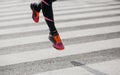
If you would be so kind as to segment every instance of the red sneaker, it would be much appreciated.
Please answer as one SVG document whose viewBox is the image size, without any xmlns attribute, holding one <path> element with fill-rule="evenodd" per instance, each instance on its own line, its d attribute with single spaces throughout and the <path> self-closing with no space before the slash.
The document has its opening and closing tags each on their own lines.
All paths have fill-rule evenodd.
<svg viewBox="0 0 120 75">
<path fill-rule="evenodd" d="M 30 5 L 30 7 L 32 11 L 32 17 L 34 21 L 34 22 L 38 23 L 39 21 L 39 13 L 41 13 L 37 11 L 36 12 L 35 7 L 37 7 L 37 5 L 38 4 L 34 3 Z"/>
<path fill-rule="evenodd" d="M 59 50 L 63 50 L 64 48 L 64 46 L 60 38 L 59 34 L 55 35 L 51 36 L 53 35 L 49 35 L 49 40 L 53 43 L 53 47 Z"/>
</svg>

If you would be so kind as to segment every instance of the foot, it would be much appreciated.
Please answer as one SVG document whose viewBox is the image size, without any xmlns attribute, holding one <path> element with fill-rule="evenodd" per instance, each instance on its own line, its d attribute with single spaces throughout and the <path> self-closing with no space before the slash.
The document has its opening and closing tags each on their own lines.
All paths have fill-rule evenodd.
<svg viewBox="0 0 120 75">
<path fill-rule="evenodd" d="M 30 7 L 32 11 L 32 18 L 34 22 L 38 23 L 39 21 L 39 12 L 34 9 L 37 7 L 37 3 L 32 3 L 30 6 Z"/>
<path fill-rule="evenodd" d="M 59 50 L 63 50 L 64 48 L 64 46 L 60 38 L 59 34 L 53 35 L 50 34 L 49 36 L 49 40 L 53 43 L 53 47 Z"/>
</svg>

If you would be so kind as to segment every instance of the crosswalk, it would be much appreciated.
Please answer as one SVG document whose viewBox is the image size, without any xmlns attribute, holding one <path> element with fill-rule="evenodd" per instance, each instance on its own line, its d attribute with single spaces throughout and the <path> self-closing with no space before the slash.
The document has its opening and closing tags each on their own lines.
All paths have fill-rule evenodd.
<svg viewBox="0 0 120 75">
<path fill-rule="evenodd" d="M 60 34 L 62 39 L 65 46 L 65 50 L 61 51 L 56 50 L 52 47 L 50 42 L 48 39 L 48 32 L 49 34 L 48 28 L 44 20 L 42 12 L 40 15 L 40 22 L 38 23 L 34 23 L 31 17 L 32 12 L 29 7 L 30 3 L 35 2 L 40 2 L 37 0 L 4 0 L 0 2 L 0 36 L 0 75 L 116 75 L 120 74 L 120 65 L 119 67 L 120 59 L 120 3 L 119 1 L 109 0 L 100 1 L 90 0 L 59 0 L 53 3 L 53 8 L 56 26 Z"/>
</svg>

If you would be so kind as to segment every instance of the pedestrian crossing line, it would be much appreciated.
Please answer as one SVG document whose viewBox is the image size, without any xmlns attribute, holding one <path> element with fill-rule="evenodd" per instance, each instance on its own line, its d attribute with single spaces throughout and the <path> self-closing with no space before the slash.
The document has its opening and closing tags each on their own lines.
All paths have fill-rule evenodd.
<svg viewBox="0 0 120 75">
<path fill-rule="evenodd" d="M 57 28 L 62 28 L 63 27 L 64 28 L 64 27 L 69 27 L 69 26 L 72 27 L 72 26 L 77 26 L 77 25 L 92 25 L 92 24 L 104 23 L 104 22 L 114 22 L 114 21 L 119 21 L 119 17 L 117 18 L 117 17 L 112 17 L 113 18 L 93 19 L 93 20 L 84 20 L 84 21 L 74 21 L 74 22 L 67 22 L 67 23 L 64 23 L 62 24 L 62 23 L 57 23 L 56 27 L 57 26 Z M 45 26 L 42 26 L 40 25 L 40 27 L 38 27 L 39 25 L 34 28 L 31 27 L 30 29 L 28 27 L 25 27 L 26 25 L 23 25 L 24 26 L 24 28 L 22 27 L 22 28 L 15 28 L 13 27 L 7 30 L 3 28 L 4 30 L 0 29 L 0 32 L 2 32 L 2 33 L 0 33 L 2 35 L 2 34 L 9 34 L 10 31 L 11 33 L 16 33 L 17 32 L 18 33 L 19 30 L 21 33 L 22 31 L 28 30 L 28 31 L 34 31 L 34 29 L 36 30 L 43 30 L 46 29 L 47 27 L 44 27 L 47 26 L 45 25 Z M 36 25 L 33 25 L 33 27 Z M 95 22 L 92 21 L 94 20 Z M 38 29 L 35 28 L 37 27 Z M 12 30 L 13 32 L 11 32 Z M 27 29 L 28 28 L 28 29 Z M 40 28 L 40 29 L 39 29 Z"/>
<path fill-rule="evenodd" d="M 21 1 L 14 3 L 7 2 L 9 3 L 6 2 L 1 4 L 0 8 L 13 7 L 18 6 L 16 7 L 27 6 L 31 4 L 31 3 L 35 3 L 30 1 L 28 3 L 28 1 L 23 3 L 22 1 L 20 2 Z M 59 1 L 58 4 L 56 1 L 55 3 L 58 5 L 54 5 L 54 3 L 52 4 L 57 7 L 63 6 L 64 7 L 68 6 L 72 6 L 76 4 L 69 2 L 71 3 L 66 3 L 69 1 L 65 2 L 66 1 L 62 2 Z M 39 3 L 37 1 L 34 2 Z M 65 3 L 67 4 L 62 4 Z M 80 3 L 79 2 L 79 4 L 80 4 Z"/>
<path fill-rule="evenodd" d="M 87 19 L 88 18 L 88 19 L 91 18 L 92 19 L 92 18 L 96 18 L 98 16 L 98 18 L 103 16 L 103 17 L 107 17 L 107 16 L 110 17 L 110 16 L 119 16 L 120 13 L 119 13 L 119 10 L 114 10 L 114 11 L 107 11 L 107 13 L 105 13 L 105 11 L 102 11 L 102 12 L 96 12 L 96 13 L 84 13 L 84 14 L 79 14 L 79 13 L 73 15 L 75 15 L 69 16 L 70 14 L 66 15 L 73 19 L 75 16 L 76 18 L 79 17 L 78 19 L 82 20 L 82 19 Z M 25 19 L 29 19 L 31 16 L 29 15 L 30 17 L 29 18 L 27 17 L 24 18 L 24 16 L 21 16 L 21 17 L 19 16 L 18 17 L 15 17 L 13 19 L 7 18 L 6 19 L 0 19 L 0 21 L 4 22 L 5 21 L 5 22 L 8 21 L 9 22 L 13 21 L 13 20 L 23 20 L 23 18 Z M 60 20 L 63 21 L 61 18 L 63 18 L 63 16 L 62 17 L 60 16 L 55 18 L 57 22 L 57 20 L 60 21 Z M 39 21 L 44 22 L 44 20 L 42 16 L 40 21 Z M 100 13 L 103 13 L 103 14 L 100 14 Z M 65 18 L 66 20 L 69 20 Z M 88 15 L 88 16 L 85 16 Z M 104 16 L 104 15 L 106 15 Z M 94 17 L 94 16 L 96 16 Z M 8 19 L 6 20 L 6 19 Z M 108 14 L 107 13 L 108 13 Z M 104 15 L 103 15 L 104 14 Z M 114 14 L 115 14 L 115 15 Z M 108 15 L 109 15 L 109 16 Z M 23 17 L 23 18 L 22 18 Z M 60 18 L 60 19 L 59 18 Z M 33 21 L 32 22 L 33 22 Z M 4 23 L 3 24 L 4 24 Z"/>
<path fill-rule="evenodd" d="M 99 18 L 95 19 L 81 20 L 72 21 L 66 22 L 64 22 L 58 23 L 58 21 L 56 26 L 57 28 L 61 27 L 65 27 L 70 26 L 70 27 L 79 25 L 80 26 L 90 25 L 94 24 L 104 23 L 109 22 L 120 21 L 119 18 L 120 17 L 112 17 L 108 18 Z M 101 25 L 102 25 L 103 24 L 101 24 Z"/>
<path fill-rule="evenodd" d="M 78 44 L 86 43 L 91 42 L 98 41 L 111 39 L 120 38 L 120 36 L 117 34 L 120 34 L 120 32 L 115 32 L 111 33 L 101 34 L 96 35 L 92 35 L 88 36 L 90 35 L 81 37 L 76 37 L 64 39 L 62 39 L 64 44 L 65 44 L 65 46 L 73 45 Z M 42 49 L 40 50 L 45 49 L 51 48 L 51 45 L 49 41 L 45 41 L 43 42 L 36 42 L 27 44 L 17 45 L 13 46 L 5 47 L 0 48 L 0 55 L 8 54 L 22 52 L 35 50 Z"/>
<path fill-rule="evenodd" d="M 113 14 L 105 15 L 98 16 L 86 17 L 82 18 L 78 17 L 80 18 L 75 17 L 77 18 L 72 18 L 68 20 L 69 19 L 66 19 L 62 20 L 62 19 L 57 21 L 55 21 L 59 23 L 60 22 L 67 22 L 71 21 L 80 20 L 78 21 L 91 19 L 94 20 L 92 19 L 102 18 L 111 17 L 115 17 L 116 15 L 116 17 L 120 15 L 119 13 L 117 14 L 115 14 L 111 15 Z"/>
<path fill-rule="evenodd" d="M 89 0 L 91 1 L 87 0 L 89 1 L 85 1 L 89 4 L 95 4 L 104 3 L 113 2 L 113 0 L 111 0 L 105 1 L 107 0 L 101 1 L 95 1 Z M 115 2 L 117 2 L 116 0 Z"/>
<path fill-rule="evenodd" d="M 115 60 L 107 61 L 108 62 L 96 63 L 96 64 L 91 64 L 87 66 L 92 67 L 93 69 L 96 69 L 109 75 L 111 75 L 111 74 L 114 75 L 114 74 L 119 74 L 120 72 L 119 72 L 119 69 L 117 71 L 116 68 L 119 68 L 118 64 L 119 65 L 120 62 L 120 59 L 115 59 Z M 111 73 L 111 70 L 113 73 Z M 99 67 L 97 67 L 99 65 Z M 105 69 L 103 70 L 103 68 Z M 115 65 L 113 66 L 113 65 Z M 108 66 L 106 67 L 106 66 Z M 105 72 L 104 71 L 105 71 Z"/>
<path fill-rule="evenodd" d="M 80 20 L 76 21 L 65 22 L 63 23 L 64 22 L 57 23 L 56 27 L 59 28 L 71 27 L 78 26 L 82 26 L 96 24 L 109 22 L 113 22 L 118 21 L 119 22 L 120 21 L 120 17 L 110 17 L 112 18 L 108 18 L 94 19 L 86 20 L 78 21 Z M 25 27 L 18 28 L 20 27 L 14 28 L 15 27 L 4 29 L 5 28 L 1 29 L 0 30 L 0 35 L 8 34 L 17 33 L 26 32 L 38 30 L 43 30 L 47 29 L 47 25 L 40 25 L 36 26 L 33 24 L 32 23 L 33 26 L 27 27 L 25 22 L 25 25 L 22 25 Z M 22 24 L 17 24 L 21 26 Z M 17 26 L 16 24 L 15 26 Z"/>
<path fill-rule="evenodd" d="M 79 14 L 69 15 L 69 19 L 70 18 L 69 20 L 66 16 L 63 16 L 55 17 L 56 22 L 62 22 L 67 21 L 65 22 L 69 21 L 73 21 L 78 19 L 79 20 L 84 20 L 88 19 L 101 18 L 106 17 L 119 16 L 120 12 L 119 14 L 119 10 L 115 10 L 117 11 L 110 11 L 104 12 L 106 11 L 101 12 L 87 13 Z M 28 20 L 24 19 L 20 20 L 22 19 L 18 20 L 14 20 L 14 23 L 12 19 L 12 21 L 3 22 L 5 21 L 1 22 L 1 25 L 0 26 L 3 26 L 11 24 L 9 25 L 13 24 L 11 25 L 18 24 L 22 23 L 23 25 L 23 21 L 25 24 L 26 22 L 29 23 L 27 22 L 32 23 L 33 23 L 32 19 L 26 19 Z M 44 22 L 44 19 L 41 18 L 41 22 Z M 63 19 L 64 17 L 64 21 Z M 101 14 L 102 13 L 104 14 Z"/>
<path fill-rule="evenodd" d="M 105 27 L 92 29 L 80 30 L 79 30 L 68 32 L 61 33 L 61 35 L 62 39 L 66 39 L 78 37 L 88 36 L 92 35 L 90 36 L 101 34 L 103 34 L 115 32 L 119 32 L 120 30 L 120 26 L 113 26 L 109 27 Z M 13 46 L 17 45 L 21 45 L 31 43 L 43 42 L 49 39 L 47 37 L 49 36 L 45 34 L 46 35 L 40 35 L 28 37 L 23 37 L 10 39 L 0 40 L 0 43 L 3 43 L 0 45 L 1 49 L 3 47 Z M 71 33 L 75 35 L 76 36 L 71 36 Z"/>
<path fill-rule="evenodd" d="M 101 41 L 92 42 L 80 44 L 68 46 L 66 46 L 65 50 L 61 51 L 61 52 L 56 50 L 52 50 L 52 48 L 41 50 L 25 52 L 13 54 L 1 55 L 0 56 L 0 66 L 4 66 L 17 64 L 22 63 L 34 61 L 39 60 L 48 59 L 57 57 L 61 57 L 71 55 L 85 53 L 95 51 L 103 50 L 107 49 L 116 48 L 120 46 L 120 38 L 116 38 L 118 39 L 113 39 Z M 73 48 L 75 49 L 72 49 Z M 82 50 L 79 50 L 80 49 Z"/>
<path fill-rule="evenodd" d="M 12 1 L 8 1 L 10 2 L 5 2 L 1 3 L 3 2 L 0 3 L 3 4 L 5 5 L 1 5 L 0 8 L 3 8 L 17 6 L 24 6 L 29 4 L 33 2 L 32 1 L 28 1 L 23 3 L 24 2 L 20 1 L 22 2 L 18 1 L 20 3 L 12 3 Z M 73 5 L 77 4 L 75 2 L 75 4 L 71 2 L 68 3 L 68 1 L 60 2 L 62 1 L 60 1 L 54 2 L 58 5 L 53 5 L 59 7 L 62 6 Z M 118 2 L 112 1 L 114 2 L 108 2 L 105 4 L 115 3 L 120 3 Z M 98 3 L 100 4 L 94 4 L 96 5 L 103 4 L 105 3 Z M 79 5 L 83 5 L 81 3 L 77 3 Z M 36 2 L 37 2 L 37 1 L 36 0 Z M 8 5 L 8 3 L 9 3 L 9 4 Z M 53 2 L 53 4 L 54 4 L 54 3 Z M 84 3 L 84 5 L 85 5 L 85 4 Z M 88 4 L 87 3 L 87 5 L 88 5 Z"/>
<path fill-rule="evenodd" d="M 84 14 L 82 15 L 82 14 L 80 15 L 81 18 L 84 18 L 84 15 L 85 17 L 90 17 L 85 15 L 90 15 L 90 16 L 97 16 L 102 14 L 92 13 L 93 15 L 90 14 Z M 110 12 L 110 14 L 114 14 L 113 12 L 115 12 L 115 14 L 120 12 L 118 12 L 120 10 L 112 11 Z M 2 26 L 6 26 L 4 24 L 7 23 L 7 22 L 4 23 L 3 24 L 1 23 Z M 12 25 L 17 22 L 14 22 L 12 21 Z M 77 16 L 74 15 L 76 18 L 79 14 L 77 14 Z M 11 24 L 11 23 L 5 24 L 8 25 L 8 24 Z M 106 15 L 106 13 L 104 15 Z M 30 21 L 33 22 L 33 21 Z M 108 13 L 109 14 L 109 13 Z M 96 15 L 95 14 L 96 14 Z M 70 17 L 70 16 L 69 17 Z M 71 16 L 72 17 L 72 16 Z M 60 18 L 60 17 L 59 17 Z M 56 18 L 57 19 L 57 18 Z M 31 20 L 32 20 L 32 19 Z M 43 20 L 44 21 L 44 20 Z M 9 21 L 8 22 L 9 22 Z M 10 21 L 11 22 L 11 21 Z"/>
<path fill-rule="evenodd" d="M 17 6 L 22 6 L 30 4 L 30 2 L 22 2 L 24 3 L 20 2 L 22 3 L 16 2 L 18 3 L 9 4 L 5 4 L 4 2 L 4 5 L 0 5 L 0 8 L 4 8 Z"/>
<path fill-rule="evenodd" d="M 79 66 L 77 67 L 73 67 L 62 69 L 61 69 L 50 71 L 45 72 L 36 74 L 31 74 L 34 75 L 93 75 L 93 74 Z"/>
<path fill-rule="evenodd" d="M 64 45 L 65 45 L 65 49 L 61 51 L 57 50 L 52 47 L 52 45 L 48 39 L 48 28 L 44 20 L 43 15 L 41 15 L 40 23 L 36 24 L 33 21 L 31 17 L 31 11 L 29 5 L 33 2 L 39 2 L 36 0 L 37 1 L 32 0 L 28 1 L 20 0 L 17 1 L 13 0 L 12 2 L 8 1 L 6 5 L 6 3 L 2 1 L 3 3 L 5 3 L 0 5 L 0 39 L 0 75 L 52 75 L 56 74 L 59 75 L 63 74 L 76 75 L 82 74 L 97 75 L 107 75 L 111 74 L 115 75 L 115 73 L 119 73 L 119 69 L 115 70 L 114 69 L 118 68 L 120 56 L 119 54 L 120 52 L 120 9 L 119 11 L 120 6 L 120 2 L 109 0 L 100 2 L 98 1 L 94 3 L 89 3 L 92 1 L 87 0 L 83 0 L 83 2 L 78 1 L 76 4 L 74 0 L 72 1 L 58 1 L 54 3 L 53 4 L 54 9 L 55 13 L 55 23 Z M 116 65 L 110 70 L 107 68 L 111 68 L 114 63 Z M 108 66 L 104 68 L 103 64 L 104 65 Z M 16 10 L 15 12 L 12 10 Z M 111 73 L 111 71 L 115 72 Z"/>
<path fill-rule="evenodd" d="M 84 10 L 80 10 L 76 9 L 78 10 L 74 9 L 76 10 L 73 9 L 74 11 L 69 10 L 65 11 L 56 12 L 54 13 L 56 17 L 57 16 L 61 16 L 73 14 L 77 14 L 88 13 L 98 12 L 103 11 L 109 11 L 118 10 L 120 7 L 120 6 L 111 6 L 113 7 L 109 6 L 111 7 L 97 8 L 95 8 L 91 9 L 93 8 Z M 27 18 L 31 18 L 31 14 L 30 16 L 31 12 L 26 13 L 28 12 L 23 12 L 19 13 L 21 12 L 17 13 L 13 15 L 9 15 L 1 16 L 0 19 L 1 21 L 4 20 L 2 21 L 6 20 L 10 20 L 24 18 L 24 19 Z M 4 14 L 3 13 L 3 15 L 4 15 Z M 18 16 L 18 14 L 19 14 L 19 15 Z M 41 15 L 41 17 L 42 17 L 42 16 Z"/>
<path fill-rule="evenodd" d="M 1 14 L 0 15 L 1 16 L 7 15 L 5 16 L 13 15 L 13 12 L 5 13 L 5 12 Z M 22 11 L 17 12 L 19 11 L 14 11 L 14 14 L 19 13 Z M 92 7 L 97 7 L 98 6 L 94 6 Z M 56 11 L 56 8 L 53 9 Z M 87 7 L 90 8 L 91 8 L 91 7 Z M 69 9 L 70 10 L 71 10 L 71 8 Z M 28 12 L 30 11 L 25 11 Z M 111 6 L 110 4 L 109 6 Z M 100 7 L 102 7 L 101 5 Z M 58 7 L 57 9 L 59 9 Z M 81 9 L 80 7 L 79 9 Z M 25 8 L 24 10 L 26 10 Z M 60 11 L 62 11 L 61 9 Z M 112 3 L 112 5 L 113 5 L 113 4 Z M 106 6 L 106 5 L 105 4 L 105 6 Z M 65 7 L 64 6 L 64 8 L 65 8 Z M 24 11 L 24 13 L 25 13 L 25 12 Z M 67 10 L 68 10 L 68 9 L 67 9 Z"/>
<path fill-rule="evenodd" d="M 79 64 L 82 64 L 83 69 L 84 68 L 83 66 L 90 64 L 100 63 L 103 62 L 110 61 L 114 60 L 119 59 L 119 50 L 117 49 L 120 49 L 120 48 L 112 48 L 112 49 L 103 50 L 97 51 L 86 53 L 74 55 L 66 56 L 62 57 L 58 57 L 44 60 L 40 60 L 36 61 L 23 63 L 12 65 L 5 66 L 1 67 L 2 72 L 0 73 L 3 75 L 10 75 L 8 74 L 15 75 L 20 74 L 24 75 L 27 74 L 27 75 L 42 73 L 42 72 L 45 73 L 47 71 L 51 71 L 59 69 L 72 68 L 70 67 L 79 66 L 79 65 L 82 66 Z M 110 58 L 108 59 L 106 61 L 106 58 Z M 96 60 L 97 61 L 92 61 L 92 60 Z M 118 64 L 116 63 L 117 66 L 119 63 L 118 61 Z M 94 66 L 94 67 L 96 66 L 92 65 L 90 66 Z M 111 53 L 112 51 L 112 55 Z M 84 61 L 83 59 L 84 57 Z M 76 65 L 77 63 L 78 65 Z M 101 74 L 100 72 L 99 74 Z M 104 56 L 101 56 L 102 55 Z M 102 69 L 103 71 L 103 68 Z M 90 70 L 91 72 L 91 69 Z"/>
<path fill-rule="evenodd" d="M 23 15 L 23 14 L 26 14 L 26 12 L 22 12 L 21 11 L 19 13 L 21 12 L 22 13 L 22 15 L 18 16 L 16 14 L 15 16 L 12 16 L 12 13 L 9 12 L 9 13 L 6 14 L 6 13 L 1 14 L 1 16 L 6 15 L 7 17 L 6 18 L 8 18 L 10 21 L 11 17 L 14 17 L 14 20 L 16 17 L 26 16 L 26 15 Z M 5 16 L 0 18 L 3 18 L 4 21 Z M 11 15 L 11 16 L 8 16 Z M 30 16 L 30 15 L 27 15 Z M 30 12 L 30 13 L 32 13 Z M 7 15 L 7 14 L 9 14 Z M 87 9 L 88 10 L 88 9 Z M 15 13 L 15 12 L 14 12 Z M 17 12 L 18 13 L 18 12 Z M 57 12 L 56 12 L 57 13 Z M 85 12 L 84 12 L 85 13 Z M 29 17 L 30 18 L 30 17 Z M 2 19 L 1 19 L 2 20 Z"/>
<path fill-rule="evenodd" d="M 92 11 L 90 12 L 94 11 L 92 12 L 99 10 L 100 11 L 104 10 L 102 11 L 109 10 L 111 9 L 112 12 L 112 9 L 116 9 L 118 8 L 119 10 L 120 6 L 118 4 L 117 6 L 113 6 L 103 7 L 97 7 L 85 9 L 77 10 L 79 9 L 72 9 L 75 11 L 67 10 L 62 11 L 62 10 L 58 12 L 59 11 L 55 11 L 55 15 L 60 14 L 71 13 L 72 14 L 74 12 L 81 12 L 79 13 L 83 12 L 86 13 Z M 28 15 L 28 13 L 31 14 L 31 11 L 30 10 L 26 12 L 28 12 L 27 14 L 25 11 L 19 11 L 19 14 L 21 12 L 20 16 L 24 16 Z M 9 15 L 2 17 L 4 20 L 5 17 L 9 18 L 12 17 L 16 17 L 18 15 L 8 16 Z M 0 14 L 2 15 L 7 14 L 5 13 L 2 13 L 4 14 Z M 7 13 L 8 14 L 9 14 L 11 13 Z M 15 13 L 14 11 L 13 13 Z M 26 15 L 24 15 L 25 13 Z M 24 13 L 24 14 L 23 15 L 23 13 Z"/>
<path fill-rule="evenodd" d="M 111 6 L 111 5 L 119 5 L 120 2 L 110 2 L 111 3 L 107 2 L 107 3 L 98 3 L 98 4 L 84 4 L 82 5 L 80 3 L 75 3 L 75 6 L 79 6 L 80 5 L 80 10 L 81 8 L 92 8 L 92 7 L 99 7 L 99 6 L 109 6 L 109 5 Z M 60 6 L 58 6 L 59 4 L 64 7 L 63 5 L 64 5 L 64 3 L 59 3 L 59 2 L 56 2 L 55 4 L 53 4 L 53 7 L 57 7 L 57 6 L 60 7 Z M 68 6 L 68 7 L 66 6 L 66 8 L 59 8 L 57 10 L 61 10 L 61 9 L 64 10 L 64 9 L 69 9 L 69 8 L 72 8 L 73 9 L 74 7 L 73 8 Z M 55 6 L 56 4 L 57 6 Z M 73 3 L 72 3 L 73 4 Z M 58 5 L 57 4 L 58 4 Z M 55 9 L 55 8 L 54 9 Z"/>
<path fill-rule="evenodd" d="M 13 1 L 8 1 L 0 2 L 0 5 L 8 4 L 12 4 L 20 2 L 17 0 L 18 1 L 14 0 L 11 0 Z"/>
<path fill-rule="evenodd" d="M 72 7 L 70 7 L 71 5 L 67 5 L 67 6 L 61 6 L 61 8 L 59 8 L 53 5 L 55 11 L 56 10 L 56 11 L 67 10 L 69 9 L 70 10 L 70 9 L 76 9 L 77 8 L 78 9 L 79 8 L 79 9 L 83 9 L 83 8 L 85 9 L 85 8 L 102 7 L 102 6 L 111 6 L 111 5 L 113 6 L 113 5 L 119 5 L 119 3 L 116 2 L 116 3 L 110 3 L 110 4 L 101 4 L 100 5 L 98 4 L 97 5 L 95 4 L 95 5 L 92 5 L 92 4 L 91 5 L 81 5 L 81 6 L 76 6 L 76 5 L 74 5 Z M 14 7 L 12 6 L 12 8 L 7 8 L 7 9 L 5 9 L 4 8 L 2 10 L 0 10 L 0 12 L 4 14 L 4 12 L 16 12 L 16 11 L 23 11 L 23 10 L 26 10 L 28 12 L 31 9 L 29 8 L 29 4 L 25 6 L 22 6 L 22 7 Z M 16 10 L 15 8 L 17 8 Z M 19 9 L 18 9 L 19 8 Z"/>
<path fill-rule="evenodd" d="M 31 74 L 34 75 L 92 75 L 97 74 L 100 75 L 98 74 L 103 75 L 108 75 L 106 74 L 111 75 L 110 72 L 110 71 L 114 71 L 114 73 L 119 74 L 119 73 L 120 72 L 116 71 L 116 67 L 117 69 L 120 62 L 120 59 L 114 59 L 116 60 L 107 61 L 98 63 L 90 64 L 83 64 L 80 62 L 74 62 L 72 63 L 78 65 L 74 67 L 60 69 L 51 71 L 44 72 L 36 74 Z M 108 66 L 106 67 L 102 65 L 104 65 Z M 109 70 L 110 67 L 112 70 Z M 112 66 L 113 64 L 114 66 L 115 67 Z M 103 69 L 104 67 L 104 71 Z"/>
<path fill-rule="evenodd" d="M 1 5 L 0 8 L 15 7 L 27 6 L 31 4 L 33 2 L 23 2 L 25 3 L 21 2 L 17 3 L 19 2 L 15 3 L 9 4 L 4 3 L 4 5 Z M 55 2 L 57 5 L 54 5 L 54 3 L 52 4 L 57 7 L 63 6 L 62 7 L 70 6 L 74 6 L 76 4 L 70 3 L 69 4 L 65 2 L 61 2 L 57 3 Z M 62 3 L 66 3 L 67 4 L 62 4 Z M 38 3 L 37 1 L 36 3 Z"/>
<path fill-rule="evenodd" d="M 34 3 L 32 1 L 28 1 L 23 3 L 22 0 L 20 3 L 20 1 L 16 3 L 12 2 L 14 3 L 10 2 L 12 3 L 8 2 L 9 3 L 5 2 L 1 4 L 4 4 L 0 6 L 0 8 L 12 7 L 17 6 L 18 7 L 22 6 L 26 6 L 30 4 L 30 3 Z M 66 3 L 69 1 L 59 2 L 61 1 L 57 2 L 59 3 L 55 2 L 56 3 L 58 4 L 53 6 L 59 7 L 62 6 L 74 5 L 76 5 L 70 2 L 71 3 Z M 39 3 L 37 1 L 34 2 Z M 67 4 L 62 4 L 65 3 Z M 17 1 L 18 1 L 19 0 L 17 0 Z M 53 4 L 54 4 L 54 3 L 53 2 Z M 80 4 L 80 3 L 79 2 L 79 4 Z"/>
<path fill-rule="evenodd" d="M 27 14 L 31 14 L 31 11 L 25 11 L 27 12 L 21 11 L 13 11 L 15 12 L 11 12 L 7 13 L 9 12 L 5 12 L 1 14 L 0 13 L 0 17 L 9 16 L 20 15 Z"/>
<path fill-rule="evenodd" d="M 120 14 L 120 12 L 119 14 L 120 10 L 115 10 L 113 11 L 104 11 L 91 13 L 87 13 L 79 14 L 67 15 L 67 17 L 68 15 L 70 19 L 79 18 L 79 20 L 83 19 L 83 18 L 87 18 L 98 17 L 98 19 L 101 15 L 103 19 L 103 16 L 107 16 L 110 15 L 108 16 L 112 15 Z M 56 22 L 58 19 L 58 21 L 62 21 L 64 17 L 64 20 L 68 20 L 66 16 L 58 16 L 60 17 L 55 17 Z M 118 15 L 118 16 L 119 16 L 120 15 Z M 80 18 L 81 18 L 82 19 L 80 19 Z"/>
<path fill-rule="evenodd" d="M 111 22 L 101 23 L 89 25 L 77 25 L 79 26 L 75 25 L 77 26 L 72 26 L 66 27 L 58 28 L 58 31 L 63 32 L 61 33 L 66 32 L 77 30 L 82 30 L 89 29 L 98 28 L 112 26 L 118 26 L 120 22 L 120 21 L 114 21 L 116 22 Z M 18 32 L 14 33 L 0 35 L 0 37 L 1 35 L 0 40 L 10 39 L 24 37 L 32 36 L 41 35 L 48 34 L 49 30 L 48 32 L 48 29 L 43 30 L 37 29 L 39 30 L 28 31 L 24 32 L 20 32 L 16 33 Z M 24 30 L 30 29 L 28 28 Z M 33 29 L 33 27 L 30 28 Z M 20 28 L 16 29 L 19 30 L 19 29 Z M 24 29 L 23 27 L 22 29 Z M 38 26 L 38 28 L 39 28 L 39 27 Z M 46 28 L 47 28 L 47 27 L 46 26 Z M 35 27 L 35 29 L 36 29 L 36 28 Z"/>
<path fill-rule="evenodd" d="M 71 29 L 72 30 L 74 30 L 75 27 L 75 29 L 79 28 L 80 30 L 84 28 L 85 29 L 97 28 L 102 27 L 115 26 L 119 25 L 119 20 L 117 21 L 113 21 L 109 20 L 106 22 L 104 22 L 106 20 L 103 20 L 103 22 L 96 22 L 95 23 L 87 24 L 87 23 L 82 25 L 81 22 L 79 26 L 79 24 L 75 24 L 64 26 L 66 25 L 62 26 L 64 25 L 60 26 L 62 25 L 58 26 L 57 25 L 58 30 L 62 31 L 60 30 L 64 31 L 62 30 L 64 29 L 68 31 Z M 28 27 L 16 28 L 12 28 L 8 29 L 0 30 L 1 33 L 0 34 L 2 38 L 2 35 L 9 35 L 10 34 L 11 35 L 17 33 L 17 34 L 21 33 L 38 31 L 41 32 L 42 31 L 43 33 L 45 29 L 45 31 L 48 30 L 47 27 L 47 25 L 43 26 L 34 26 Z"/>
<path fill-rule="evenodd" d="M 74 6 L 70 8 L 70 5 L 69 7 L 57 8 L 54 7 L 54 10 L 57 11 L 62 11 L 75 9 L 86 9 L 98 7 L 105 7 L 112 6 L 116 6 L 120 4 L 107 4 L 109 5 L 105 4 L 107 5 L 97 5 L 91 6 L 93 5 L 87 6 L 89 5 L 85 6 L 75 7 Z"/>
<path fill-rule="evenodd" d="M 79 9 L 71 9 L 74 11 L 69 10 L 61 11 L 57 12 L 56 10 L 55 14 L 57 16 L 58 15 L 62 15 L 60 14 L 64 15 L 65 13 L 65 15 L 69 14 L 76 13 L 76 12 L 80 14 L 83 13 L 89 13 L 96 12 L 100 11 L 98 12 L 103 11 L 110 11 L 119 9 L 120 6 L 110 6 L 106 7 L 98 7 L 85 9 L 77 10 Z"/>
<path fill-rule="evenodd" d="M 30 11 L 30 4 L 29 6 L 25 6 L 17 7 L 17 6 L 5 9 L 6 8 L 2 8 L 2 10 L 0 10 L 0 13 L 3 13 L 4 15 L 4 12 L 9 13 L 9 12 L 13 12 L 13 13 L 17 11 L 22 11 L 26 12 L 24 10 L 28 11 L 29 9 Z"/>
<path fill-rule="evenodd" d="M 75 14 L 79 14 L 90 13 L 99 12 L 103 11 L 101 12 L 106 11 L 114 11 L 119 10 L 120 6 L 110 6 L 108 7 L 93 8 L 89 9 L 78 10 L 74 9 L 76 10 L 72 9 L 75 11 L 71 11 L 71 10 L 56 12 L 58 11 L 55 12 L 55 16 L 68 15 Z M 8 21 L 18 19 L 24 19 L 22 18 L 27 19 L 31 18 L 30 12 L 28 15 L 27 13 L 25 14 L 26 13 L 20 15 L 8 16 L 0 17 L 0 21 Z M 41 18 L 43 17 L 42 15 Z M 22 11 L 21 13 L 23 13 Z M 62 14 L 61 15 L 61 13 L 62 13 Z"/>
</svg>

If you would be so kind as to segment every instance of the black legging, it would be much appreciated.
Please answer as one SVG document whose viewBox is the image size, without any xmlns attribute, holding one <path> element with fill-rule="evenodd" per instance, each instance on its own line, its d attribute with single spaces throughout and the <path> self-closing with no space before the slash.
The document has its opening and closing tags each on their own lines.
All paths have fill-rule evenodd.
<svg viewBox="0 0 120 75">
<path fill-rule="evenodd" d="M 54 18 L 52 6 L 52 2 L 56 0 L 43 0 L 39 3 L 38 8 L 40 12 L 41 8 L 46 22 L 49 28 L 51 34 L 53 35 L 54 34 L 58 34 L 58 33 L 55 26 Z"/>
</svg>

